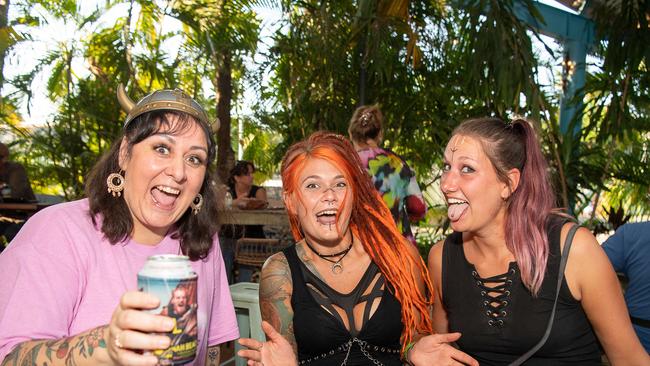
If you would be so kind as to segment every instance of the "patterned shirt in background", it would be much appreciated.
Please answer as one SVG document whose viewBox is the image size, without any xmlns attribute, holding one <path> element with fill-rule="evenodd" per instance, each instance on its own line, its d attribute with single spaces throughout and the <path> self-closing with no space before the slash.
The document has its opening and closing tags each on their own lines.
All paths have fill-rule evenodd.
<svg viewBox="0 0 650 366">
<path fill-rule="evenodd" d="M 411 243 L 416 244 L 411 228 L 410 221 L 416 221 L 424 217 L 427 208 L 420 189 L 415 178 L 415 174 L 401 157 L 390 150 L 379 148 L 367 148 L 358 151 L 362 163 L 370 175 L 375 187 L 379 192 L 388 207 L 399 230 Z"/>
</svg>

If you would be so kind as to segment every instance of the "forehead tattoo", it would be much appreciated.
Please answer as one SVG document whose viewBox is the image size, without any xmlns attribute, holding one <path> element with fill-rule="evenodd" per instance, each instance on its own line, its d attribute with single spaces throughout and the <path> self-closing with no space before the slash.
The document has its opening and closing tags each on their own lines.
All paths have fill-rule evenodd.
<svg viewBox="0 0 650 366">
<path fill-rule="evenodd" d="M 463 144 L 465 139 L 465 136 L 459 135 L 455 135 L 450 142 L 450 149 L 452 153 L 451 160 L 453 160 L 453 156 L 456 151 L 458 150 L 459 146 Z"/>
</svg>

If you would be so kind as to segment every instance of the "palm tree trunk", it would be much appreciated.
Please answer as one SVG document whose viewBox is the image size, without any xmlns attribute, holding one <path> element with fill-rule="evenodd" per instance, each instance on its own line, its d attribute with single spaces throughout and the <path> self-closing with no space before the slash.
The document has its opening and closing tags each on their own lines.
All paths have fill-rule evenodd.
<svg viewBox="0 0 650 366">
<path fill-rule="evenodd" d="M 219 61 L 217 68 L 217 76 L 213 83 L 216 82 L 215 86 L 217 102 L 217 117 L 220 123 L 220 127 L 217 133 L 217 166 L 216 171 L 218 176 L 222 183 L 227 182 L 230 170 L 234 164 L 234 151 L 231 145 L 231 117 L 230 112 L 231 108 L 232 94 L 231 54 L 229 50 L 224 50 L 216 57 Z"/>
<path fill-rule="evenodd" d="M 135 90 L 137 87 L 138 83 L 130 79 L 134 78 L 133 64 L 132 59 L 132 43 L 130 25 L 132 19 L 132 15 L 134 3 L 134 0 L 131 0 L 126 21 L 124 26 L 123 33 L 124 31 L 125 53 L 124 53 L 127 69 L 127 76 L 126 81 L 133 81 L 131 84 Z"/>
</svg>

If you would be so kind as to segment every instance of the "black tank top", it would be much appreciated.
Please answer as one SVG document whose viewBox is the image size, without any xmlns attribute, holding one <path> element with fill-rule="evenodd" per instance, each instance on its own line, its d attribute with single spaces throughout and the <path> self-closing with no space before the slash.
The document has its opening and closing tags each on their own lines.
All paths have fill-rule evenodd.
<svg viewBox="0 0 650 366">
<path fill-rule="evenodd" d="M 460 349 L 474 357 L 482 365 L 502 365 L 509 364 L 534 346 L 542 337 L 546 329 L 554 301 L 561 254 L 560 249 L 560 231 L 566 220 L 552 215 L 547 226 L 550 251 L 546 272 L 538 297 L 534 298 L 521 281 L 520 272 L 516 262 L 511 262 L 507 273 L 487 278 L 481 278 L 472 264 L 468 262 L 464 254 L 461 233 L 455 232 L 445 240 L 443 251 L 442 274 L 443 303 L 446 309 L 450 332 L 461 332 L 462 336 L 458 342 Z M 579 302 L 574 299 L 564 278 L 561 286 L 553 328 L 545 344 L 525 365 L 602 365 L 598 343 L 592 328 Z M 491 292 L 487 287 L 494 287 Z"/>
<path fill-rule="evenodd" d="M 400 338 L 403 328 L 401 320 L 401 305 L 391 292 L 390 284 L 383 287 L 385 280 L 375 263 L 371 263 L 355 289 L 348 294 L 342 294 L 334 290 L 312 273 L 298 257 L 295 245 L 283 250 L 290 267 L 293 285 L 291 303 L 294 311 L 293 328 L 298 350 L 299 364 L 320 365 L 402 365 L 400 358 Z M 348 319 L 352 319 L 352 307 L 365 301 L 362 326 L 358 332 L 355 328 L 353 319 L 349 321 L 350 332 L 345 326 L 338 312 L 332 307 L 332 303 L 345 310 L 348 315 Z M 369 318 L 371 304 L 376 297 L 382 298 L 374 314 Z M 364 296 L 367 289 L 372 290 Z M 378 274 L 380 279 L 374 281 Z"/>
</svg>

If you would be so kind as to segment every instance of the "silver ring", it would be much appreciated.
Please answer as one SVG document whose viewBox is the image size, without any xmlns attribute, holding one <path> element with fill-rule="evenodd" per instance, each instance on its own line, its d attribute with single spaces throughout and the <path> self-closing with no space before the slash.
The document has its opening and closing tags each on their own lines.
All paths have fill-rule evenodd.
<svg viewBox="0 0 650 366">
<path fill-rule="evenodd" d="M 115 335 L 114 340 L 115 346 L 120 349 L 123 349 L 123 346 L 119 339 L 119 335 Z"/>
</svg>

